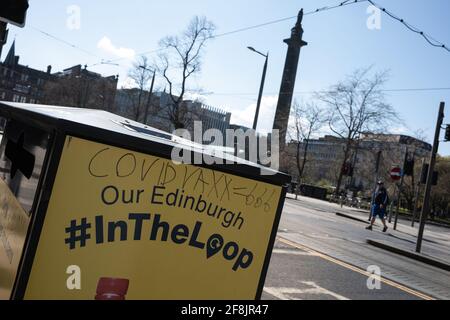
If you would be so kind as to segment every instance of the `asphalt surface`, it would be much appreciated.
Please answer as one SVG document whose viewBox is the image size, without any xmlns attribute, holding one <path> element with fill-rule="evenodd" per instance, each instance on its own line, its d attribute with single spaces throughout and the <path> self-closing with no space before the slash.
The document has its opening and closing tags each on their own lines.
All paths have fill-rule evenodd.
<svg viewBox="0 0 450 320">
<path fill-rule="evenodd" d="M 391 229 L 382 234 L 380 226 L 375 227 L 373 232 L 365 230 L 366 223 L 337 216 L 337 211 L 355 214 L 354 210 L 314 199 L 303 198 L 299 201 L 287 199 L 280 224 L 278 236 L 281 240 L 277 241 L 267 277 L 263 299 L 356 299 L 360 300 L 381 299 L 422 299 L 427 298 L 450 299 L 450 273 L 441 269 L 371 246 L 366 243 L 367 238 L 384 241 L 403 248 L 412 248 L 414 244 L 414 229 L 401 225 L 398 232 Z M 427 227 L 425 235 L 427 239 L 424 243 L 424 252 L 445 259 L 450 252 L 450 234 L 449 229 L 437 227 Z M 378 268 L 384 281 L 379 289 L 369 289 L 367 284 L 370 274 L 364 272 L 370 267 Z M 366 217 L 361 212 L 360 217 Z"/>
<path fill-rule="evenodd" d="M 418 300 L 422 298 L 391 285 L 380 282 L 376 287 L 375 279 L 325 259 L 318 254 L 299 249 L 277 240 L 274 250 L 262 299 L 267 300 L 279 299 L 284 300 L 399 300 Z M 368 281 L 371 286 L 367 287 Z"/>
</svg>

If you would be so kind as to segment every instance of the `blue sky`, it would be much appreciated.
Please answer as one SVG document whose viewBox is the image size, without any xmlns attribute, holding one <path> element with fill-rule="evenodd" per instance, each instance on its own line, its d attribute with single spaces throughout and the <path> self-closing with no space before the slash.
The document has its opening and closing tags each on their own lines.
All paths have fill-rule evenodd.
<svg viewBox="0 0 450 320">
<path fill-rule="evenodd" d="M 17 52 L 21 57 L 21 63 L 44 71 L 50 63 L 55 72 L 76 64 L 94 64 L 101 61 L 157 49 L 159 39 L 182 31 L 194 15 L 204 15 L 215 23 L 218 34 L 295 15 L 302 6 L 307 12 L 327 5 L 337 4 L 339 0 L 277 0 L 256 1 L 168 0 L 164 1 L 142 0 L 115 1 L 107 0 L 31 0 L 26 27 L 22 29 L 11 27 L 9 41 L 3 51 L 3 58 L 12 41 L 16 37 Z M 399 23 L 383 15 L 380 30 L 369 30 L 366 24 L 368 3 L 361 3 L 317 14 L 305 16 L 303 24 L 305 30 L 304 39 L 310 44 L 302 50 L 296 88 L 296 98 L 307 100 L 311 97 L 306 92 L 326 89 L 356 69 L 373 65 L 375 70 L 390 69 L 391 77 L 385 89 L 450 87 L 450 52 L 430 46 L 418 35 L 412 33 Z M 263 27 L 218 38 L 211 41 L 206 49 L 202 71 L 191 83 L 193 87 L 201 87 L 207 94 L 202 97 L 206 103 L 232 112 L 234 121 L 251 127 L 264 59 L 245 48 L 250 45 L 261 51 L 271 53 L 259 130 L 264 131 L 271 127 L 287 46 L 281 41 L 290 36 L 290 30 L 295 23 L 294 19 Z M 430 142 L 433 136 L 439 102 L 447 101 L 446 123 L 450 123 L 450 90 L 445 91 L 389 92 L 387 98 L 404 120 L 390 131 L 407 134 L 422 129 Z M 410 23 L 450 46 L 450 0 L 376 0 L 382 5 Z M 98 65 L 89 69 L 106 75 L 119 74 L 121 84 L 127 83 L 127 70 L 131 64 L 130 60 L 122 59 L 119 66 Z M 71 5 L 80 9 L 80 28 L 72 30 L 67 27 Z M 40 33 L 38 29 L 74 44 L 84 50 L 77 50 Z M 450 143 L 441 143 L 440 154 L 450 155 Z M 160 79 L 158 87 L 163 88 L 164 84 Z"/>
</svg>

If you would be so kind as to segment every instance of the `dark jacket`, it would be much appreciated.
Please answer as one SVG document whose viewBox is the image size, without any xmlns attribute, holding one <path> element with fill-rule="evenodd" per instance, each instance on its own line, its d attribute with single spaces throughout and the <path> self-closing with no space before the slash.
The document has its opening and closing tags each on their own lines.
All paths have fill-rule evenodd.
<svg viewBox="0 0 450 320">
<path fill-rule="evenodd" d="M 389 197 L 388 196 L 387 191 L 385 187 L 380 187 L 377 192 L 375 196 L 375 204 L 378 205 L 382 205 L 386 207 L 387 206 Z"/>
</svg>

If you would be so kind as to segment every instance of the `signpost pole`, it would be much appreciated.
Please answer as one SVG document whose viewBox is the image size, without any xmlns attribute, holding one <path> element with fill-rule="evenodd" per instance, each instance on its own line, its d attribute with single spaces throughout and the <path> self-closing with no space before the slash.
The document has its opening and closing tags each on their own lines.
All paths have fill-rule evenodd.
<svg viewBox="0 0 450 320">
<path fill-rule="evenodd" d="M 420 178 L 417 184 L 417 188 L 415 197 L 415 201 L 413 210 L 411 227 L 414 227 L 418 204 L 420 194 L 421 180 Z M 424 159 L 423 157 L 421 169 L 423 167 L 425 163 L 425 157 Z"/>
<path fill-rule="evenodd" d="M 394 167 L 393 168 L 390 174 L 392 179 L 395 181 L 397 181 L 401 179 L 402 175 L 402 169 L 398 166 Z M 390 224 L 392 221 L 392 209 L 389 212 L 389 216 L 388 220 Z M 399 192 L 398 190 L 397 199 L 397 203 L 398 201 L 399 196 Z M 392 208 L 392 204 L 391 207 Z"/>
<path fill-rule="evenodd" d="M 378 176 L 379 172 L 379 168 L 381 159 L 382 151 L 378 151 L 377 154 L 375 172 L 374 187 L 373 189 L 371 202 L 369 212 L 369 221 L 371 221 L 372 217 L 372 207 L 374 203 L 375 199 L 375 193 L 377 189 Z"/>
<path fill-rule="evenodd" d="M 401 179 L 400 184 L 398 188 L 398 193 L 396 209 L 395 217 L 394 221 L 394 225 L 393 229 L 396 230 L 397 228 L 398 219 L 400 203 L 401 191 L 403 187 L 405 172 L 405 164 L 407 160 L 408 156 L 408 147 L 406 147 L 405 155 L 404 159 L 404 163 L 402 171 Z"/>
<path fill-rule="evenodd" d="M 425 225 L 425 223 L 428 217 L 430 206 L 430 199 L 431 191 L 433 176 L 437 153 L 439 145 L 439 140 L 441 127 L 444 119 L 444 115 L 445 103 L 441 102 L 439 110 L 435 135 L 434 140 L 433 149 L 431 155 L 426 186 L 425 190 L 424 201 L 420 218 L 420 223 L 418 235 L 416 248 L 416 252 L 420 253 Z"/>
</svg>

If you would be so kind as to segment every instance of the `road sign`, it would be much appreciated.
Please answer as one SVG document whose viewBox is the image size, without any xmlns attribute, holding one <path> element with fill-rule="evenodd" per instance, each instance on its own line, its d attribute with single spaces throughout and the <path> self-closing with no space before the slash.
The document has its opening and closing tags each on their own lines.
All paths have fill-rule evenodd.
<svg viewBox="0 0 450 320">
<path fill-rule="evenodd" d="M 396 167 L 392 168 L 390 172 L 390 177 L 393 179 L 391 180 L 397 181 L 401 179 L 402 172 L 400 171 L 402 171 L 400 167 Z"/>
<path fill-rule="evenodd" d="M 0 7 L 0 21 L 1 21 L 15 25 L 19 27 L 24 27 L 26 18 L 26 13 L 29 6 L 28 0 L 2 0 L 2 3 Z"/>
</svg>

